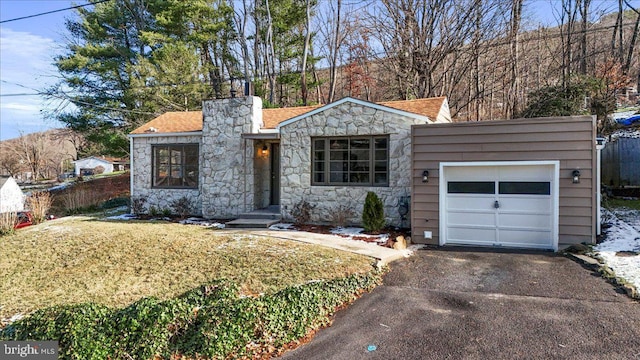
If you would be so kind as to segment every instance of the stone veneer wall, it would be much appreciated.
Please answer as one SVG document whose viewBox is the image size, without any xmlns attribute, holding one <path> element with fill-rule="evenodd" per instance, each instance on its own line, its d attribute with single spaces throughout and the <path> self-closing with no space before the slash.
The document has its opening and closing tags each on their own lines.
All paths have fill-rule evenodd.
<svg viewBox="0 0 640 360">
<path fill-rule="evenodd" d="M 185 196 L 190 199 L 195 210 L 193 215 L 201 215 L 201 202 L 199 189 L 156 189 L 152 188 L 152 145 L 161 144 L 175 144 L 198 143 L 202 149 L 200 141 L 201 137 L 197 135 L 190 136 L 181 136 L 137 137 L 133 138 L 132 169 L 132 192 L 131 197 L 132 201 L 138 198 L 142 198 L 146 199 L 145 207 L 147 212 L 150 206 L 154 206 L 159 209 L 167 208 L 171 209 L 171 203 Z M 200 151 L 200 173 L 202 170 L 202 151 Z"/>
<path fill-rule="evenodd" d="M 280 128 L 281 144 L 281 210 L 285 218 L 290 218 L 290 212 L 295 203 L 303 199 L 317 206 L 313 212 L 312 222 L 325 223 L 331 220 L 330 214 L 340 205 L 347 205 L 355 210 L 356 216 L 350 221 L 354 224 L 359 224 L 367 191 L 374 191 L 382 200 L 388 225 L 401 226 L 401 218 L 398 212 L 398 201 L 400 197 L 410 195 L 411 177 L 411 125 L 427 123 L 425 121 L 349 102 L 342 104 L 284 126 Z M 311 186 L 311 137 L 330 136 L 387 135 L 390 139 L 389 166 L 389 187 L 343 186 Z M 409 226 L 408 217 L 404 225 Z"/>
<path fill-rule="evenodd" d="M 203 102 L 203 128 L 202 145 L 200 150 L 202 159 L 200 177 L 200 188 L 202 203 L 202 215 L 207 218 L 228 218 L 254 209 L 254 166 L 253 161 L 254 153 L 253 140 L 243 139 L 241 135 L 245 133 L 256 133 L 262 124 L 262 103 L 259 97 L 241 97 L 236 98 L 211 100 Z"/>
</svg>

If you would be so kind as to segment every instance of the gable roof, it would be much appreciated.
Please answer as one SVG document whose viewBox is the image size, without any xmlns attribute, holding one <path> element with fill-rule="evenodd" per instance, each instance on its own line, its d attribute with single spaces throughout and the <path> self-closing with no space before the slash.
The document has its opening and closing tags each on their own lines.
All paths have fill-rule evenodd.
<svg viewBox="0 0 640 360">
<path fill-rule="evenodd" d="M 75 163 L 79 163 L 84 161 L 87 160 L 93 159 L 98 160 L 102 162 L 113 164 L 127 164 L 128 160 L 125 158 L 119 158 L 104 156 L 90 156 L 83 158 L 71 162 Z"/>
<path fill-rule="evenodd" d="M 400 111 L 407 115 L 426 117 L 435 122 L 444 104 L 446 104 L 446 97 L 427 98 L 423 99 L 392 101 L 373 103 L 347 97 L 327 105 L 321 105 L 297 107 L 262 109 L 263 129 L 275 129 L 284 122 L 296 119 L 301 116 L 320 109 L 326 109 L 350 101 L 388 111 L 388 107 Z M 130 135 L 143 134 L 158 134 L 200 132 L 203 126 L 203 118 L 202 111 L 185 111 L 181 112 L 166 112 L 132 131 Z"/>
<path fill-rule="evenodd" d="M 176 133 L 187 132 L 202 131 L 202 111 L 185 111 L 181 112 L 167 112 L 157 117 L 134 130 L 129 134 L 161 133 Z"/>
<path fill-rule="evenodd" d="M 287 108 L 277 108 L 263 109 L 263 118 L 264 128 L 269 129 L 275 129 L 277 125 L 284 121 L 306 113 L 318 108 L 323 105 L 316 105 L 314 106 L 293 107 Z"/>
<path fill-rule="evenodd" d="M 428 98 L 409 100 L 390 101 L 384 102 L 378 102 L 377 104 L 408 112 L 427 116 L 432 121 L 436 121 L 441 113 L 441 109 L 446 103 L 446 97 L 435 97 L 433 98 Z"/>
</svg>

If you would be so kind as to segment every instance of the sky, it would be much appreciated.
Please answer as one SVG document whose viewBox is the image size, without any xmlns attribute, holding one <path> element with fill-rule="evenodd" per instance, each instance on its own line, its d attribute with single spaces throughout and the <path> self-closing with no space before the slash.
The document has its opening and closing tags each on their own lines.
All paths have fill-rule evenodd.
<svg viewBox="0 0 640 360">
<path fill-rule="evenodd" d="M 40 95 L 16 95 L 20 94 L 33 94 L 56 82 L 56 70 L 52 64 L 54 56 L 62 53 L 65 33 L 64 19 L 74 15 L 73 9 L 45 15 L 10 22 L 0 23 L 0 140 L 4 140 L 19 137 L 22 133 L 26 134 L 61 127 L 60 123 L 47 119 L 42 115 L 51 110 L 53 104 L 47 104 Z M 87 4 L 87 0 L 77 0 L 73 2 L 66 0 L 0 0 L 0 21 L 62 9 L 77 5 Z M 525 0 L 524 13 L 536 21 L 549 25 L 553 23 L 553 8 L 560 0 Z M 617 0 L 594 0 L 593 8 L 599 8 L 607 12 L 616 7 Z M 631 0 L 630 3 L 636 8 L 640 7 L 640 0 Z M 326 2 L 331 0 L 320 0 Z"/>
</svg>

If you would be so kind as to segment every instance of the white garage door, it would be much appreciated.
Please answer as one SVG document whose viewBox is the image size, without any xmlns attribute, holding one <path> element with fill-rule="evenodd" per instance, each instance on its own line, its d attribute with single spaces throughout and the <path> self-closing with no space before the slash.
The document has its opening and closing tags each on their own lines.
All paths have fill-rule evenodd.
<svg viewBox="0 0 640 360">
<path fill-rule="evenodd" d="M 519 163 L 465 165 L 459 164 L 442 166 L 441 171 L 444 175 L 441 187 L 441 205 L 444 205 L 441 244 L 449 244 L 516 247 L 521 248 L 557 249 L 557 163 L 543 163 L 517 162 Z"/>
</svg>

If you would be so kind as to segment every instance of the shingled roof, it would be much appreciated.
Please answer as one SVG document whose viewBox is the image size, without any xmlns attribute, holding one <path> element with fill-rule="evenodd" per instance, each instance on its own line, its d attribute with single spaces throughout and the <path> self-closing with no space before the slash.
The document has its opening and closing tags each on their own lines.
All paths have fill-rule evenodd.
<svg viewBox="0 0 640 360">
<path fill-rule="evenodd" d="M 192 132 L 202 131 L 203 116 L 201 111 L 186 111 L 182 112 L 168 112 L 161 115 L 132 131 L 131 134 L 152 134 Z M 446 100 L 446 97 L 437 97 L 421 99 L 380 102 L 376 104 L 420 115 L 426 116 L 433 121 L 436 120 L 441 109 Z M 265 129 L 275 129 L 277 125 L 286 120 L 299 116 L 323 106 L 324 105 L 317 105 L 313 106 L 263 109 L 263 121 Z"/>
</svg>

